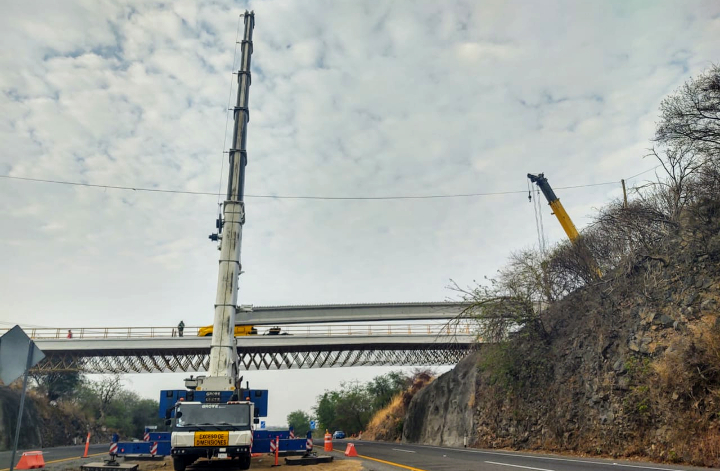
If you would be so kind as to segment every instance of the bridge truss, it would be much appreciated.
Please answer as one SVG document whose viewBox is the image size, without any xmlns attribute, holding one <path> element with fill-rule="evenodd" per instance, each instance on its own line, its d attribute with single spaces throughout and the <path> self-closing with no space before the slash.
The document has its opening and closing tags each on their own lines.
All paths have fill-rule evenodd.
<svg viewBox="0 0 720 471">
<path fill-rule="evenodd" d="M 362 347 L 317 349 L 312 351 L 255 351 L 247 349 L 238 350 L 242 370 L 271 370 L 363 366 L 408 366 L 417 365 L 438 366 L 455 364 L 472 350 L 472 346 L 466 344 L 450 343 L 440 344 L 423 345 L 407 345 L 402 348 L 379 349 L 375 346 Z M 209 353 L 207 349 L 177 351 L 172 353 L 149 350 L 139 350 L 132 352 L 122 352 L 104 351 L 95 353 L 86 351 L 53 352 L 34 369 L 38 372 L 79 371 L 87 373 L 145 373 L 168 372 L 197 372 L 206 371 L 209 363 Z"/>
<path fill-rule="evenodd" d="M 369 336 L 303 338 L 290 336 L 243 338 L 238 348 L 240 368 L 246 370 L 273 370 L 363 366 L 438 366 L 455 364 L 477 346 L 476 339 L 470 335 L 375 335 Z M 56 340 L 38 340 L 37 344 L 46 353 L 46 358 L 35 367 L 36 372 L 65 371 L 80 371 L 86 373 L 146 373 L 169 372 L 202 372 L 208 369 L 210 339 L 196 338 L 179 338 L 151 339 L 131 338 L 127 339 L 92 339 L 72 341 Z"/>
</svg>

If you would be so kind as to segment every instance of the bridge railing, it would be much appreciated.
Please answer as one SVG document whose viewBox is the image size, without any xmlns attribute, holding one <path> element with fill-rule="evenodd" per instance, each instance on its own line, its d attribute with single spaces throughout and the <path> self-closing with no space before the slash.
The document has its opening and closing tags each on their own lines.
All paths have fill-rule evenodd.
<svg viewBox="0 0 720 471">
<path fill-rule="evenodd" d="M 249 337 L 285 335 L 312 337 L 360 336 L 411 336 L 415 335 L 422 336 L 432 335 L 439 336 L 473 335 L 477 327 L 470 323 L 446 324 L 416 323 L 414 324 L 363 324 L 327 325 L 317 324 L 280 326 L 280 332 L 270 327 L 260 327 L 257 334 Z M 43 340 L 56 339 L 65 339 L 69 341 L 80 339 L 115 339 L 138 338 L 169 338 L 178 337 L 177 327 L 78 327 L 74 328 L 26 328 L 22 329 L 33 339 Z M 199 331 L 202 327 L 186 327 L 183 332 L 183 338 L 197 338 Z M 0 329 L 0 335 L 4 334 L 8 329 Z M 69 331 L 73 332 L 71 337 L 67 336 Z"/>
</svg>

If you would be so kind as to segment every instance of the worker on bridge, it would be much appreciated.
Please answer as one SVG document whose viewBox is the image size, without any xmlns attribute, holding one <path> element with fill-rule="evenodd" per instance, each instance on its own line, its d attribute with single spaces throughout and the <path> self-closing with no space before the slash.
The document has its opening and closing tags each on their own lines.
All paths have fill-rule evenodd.
<svg viewBox="0 0 720 471">
<path fill-rule="evenodd" d="M 179 337 L 183 337 L 183 332 L 185 325 L 182 319 L 178 325 L 178 335 Z"/>
</svg>

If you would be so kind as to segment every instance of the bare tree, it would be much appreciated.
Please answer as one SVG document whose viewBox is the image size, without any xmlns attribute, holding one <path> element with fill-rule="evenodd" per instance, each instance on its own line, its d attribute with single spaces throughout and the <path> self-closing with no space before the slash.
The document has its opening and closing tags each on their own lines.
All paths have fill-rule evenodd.
<svg viewBox="0 0 720 471">
<path fill-rule="evenodd" d="M 666 146 L 677 149 L 685 149 L 690 152 L 717 160 L 720 159 L 720 66 L 714 65 L 696 78 L 691 78 L 673 94 L 663 100 L 660 107 L 661 114 L 655 137 L 656 141 Z"/>
<path fill-rule="evenodd" d="M 110 404 L 122 390 L 121 380 L 119 375 L 116 374 L 111 376 L 106 377 L 99 381 L 92 384 L 92 388 L 95 392 L 99 400 L 100 420 L 104 419 L 107 411 Z"/>
<path fill-rule="evenodd" d="M 494 279 L 488 279 L 488 284 L 465 288 L 452 281 L 450 288 L 461 296 L 461 300 L 470 304 L 461 314 L 459 318 L 466 320 L 471 319 L 476 321 L 478 336 L 485 342 L 496 342 L 505 340 L 510 332 L 524 329 L 528 333 L 546 335 L 545 329 L 539 314 L 545 302 L 550 301 L 551 293 L 542 265 L 542 258 L 538 253 L 531 251 L 523 251 L 512 254 L 510 262 L 506 267 L 498 271 L 498 276 Z"/>
<path fill-rule="evenodd" d="M 660 152 L 654 147 L 649 155 L 655 158 L 661 164 L 667 178 L 657 178 L 656 182 L 649 183 L 644 187 L 657 186 L 657 190 L 651 193 L 656 203 L 660 203 L 657 209 L 663 209 L 672 221 L 677 221 L 685 207 L 693 200 L 692 195 L 693 184 L 709 160 L 704 155 L 694 152 L 693 147 L 664 147 Z"/>
</svg>

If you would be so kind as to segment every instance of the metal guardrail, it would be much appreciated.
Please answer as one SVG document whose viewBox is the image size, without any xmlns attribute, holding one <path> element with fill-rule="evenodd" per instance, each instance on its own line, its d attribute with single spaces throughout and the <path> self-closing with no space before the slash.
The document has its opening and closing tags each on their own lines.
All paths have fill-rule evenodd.
<svg viewBox="0 0 720 471">
<path fill-rule="evenodd" d="M 272 333 L 272 328 L 259 328 L 258 333 L 250 337 L 288 335 L 311 337 L 362 336 L 389 336 L 438 335 L 442 336 L 465 335 L 472 335 L 476 330 L 474 326 L 469 323 L 451 324 L 419 324 L 323 325 L 316 324 L 304 325 L 280 326 L 280 333 Z M 43 340 L 52 339 L 65 339 L 69 342 L 78 339 L 116 339 L 139 338 L 169 338 L 178 337 L 177 327 L 78 327 L 76 328 L 30 328 L 22 329 L 33 339 Z M 200 327 L 186 327 L 183 332 L 183 338 L 197 338 Z M 0 329 L 0 335 L 4 334 L 8 329 Z M 72 337 L 68 339 L 68 330 L 72 331 Z"/>
</svg>

